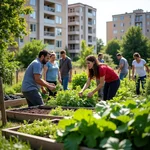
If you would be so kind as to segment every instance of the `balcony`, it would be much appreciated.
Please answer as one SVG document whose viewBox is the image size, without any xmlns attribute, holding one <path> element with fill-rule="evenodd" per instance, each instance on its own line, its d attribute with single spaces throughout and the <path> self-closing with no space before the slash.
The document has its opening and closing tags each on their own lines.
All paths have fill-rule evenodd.
<svg viewBox="0 0 150 150">
<path fill-rule="evenodd" d="M 44 18 L 44 23 L 54 25 L 55 24 L 55 20 Z"/>
<path fill-rule="evenodd" d="M 69 20 L 68 23 L 68 25 L 79 25 L 79 20 Z"/>
<path fill-rule="evenodd" d="M 68 16 L 79 16 L 80 14 L 80 12 L 79 11 L 75 11 L 73 12 L 68 12 Z"/>
<path fill-rule="evenodd" d="M 53 12 L 54 13 L 55 12 L 55 8 L 51 7 L 45 5 L 44 8 L 45 11 Z"/>
<path fill-rule="evenodd" d="M 88 43 L 92 43 L 92 39 L 88 39 Z"/>
<path fill-rule="evenodd" d="M 68 33 L 69 35 L 74 34 L 79 34 L 79 29 L 74 29 L 76 30 L 68 30 Z"/>
<path fill-rule="evenodd" d="M 88 17 L 93 17 L 93 14 L 88 12 Z"/>
<path fill-rule="evenodd" d="M 69 39 L 68 42 L 70 44 L 79 44 L 80 43 L 79 38 L 75 38 L 77 39 Z"/>
<path fill-rule="evenodd" d="M 92 25 L 93 24 L 92 21 L 88 21 L 88 25 Z"/>
<path fill-rule="evenodd" d="M 54 32 L 44 31 L 44 36 L 50 36 L 54 37 L 55 35 L 55 33 Z"/>
<path fill-rule="evenodd" d="M 55 49 L 55 45 L 51 45 L 49 43 L 46 47 L 46 50 L 50 51 Z"/>
</svg>

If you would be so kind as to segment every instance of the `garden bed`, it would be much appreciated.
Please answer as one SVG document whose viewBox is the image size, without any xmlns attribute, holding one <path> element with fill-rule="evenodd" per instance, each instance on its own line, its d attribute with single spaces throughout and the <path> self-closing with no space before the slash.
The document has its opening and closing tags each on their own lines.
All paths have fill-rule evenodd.
<svg viewBox="0 0 150 150">
<path fill-rule="evenodd" d="M 29 143 L 34 150 L 39 150 L 37 149 L 42 148 L 42 150 L 62 150 L 63 148 L 63 143 L 57 143 L 55 140 L 43 137 L 36 136 L 28 134 L 18 132 L 17 130 L 21 127 L 20 126 L 16 127 L 5 129 L 2 130 L 2 135 L 6 137 L 7 139 L 11 137 L 15 137 L 20 138 L 18 139 L 26 142 L 30 142 Z M 80 147 L 80 150 L 98 150 L 96 149 L 92 149 L 84 147 Z"/>
<path fill-rule="evenodd" d="M 25 98 L 19 98 L 21 99 L 16 99 L 4 101 L 5 103 L 5 108 L 14 107 L 23 106 L 21 105 L 26 105 L 27 103 Z"/>
<path fill-rule="evenodd" d="M 49 112 L 53 109 L 57 107 L 43 106 L 35 106 L 37 107 L 24 108 L 20 109 L 6 110 L 7 118 L 10 119 L 21 121 L 26 120 L 32 122 L 35 120 L 50 119 L 61 119 L 65 117 L 63 116 L 57 116 L 49 115 Z M 64 110 L 68 110 L 66 109 L 72 110 L 76 110 L 80 108 L 78 107 L 60 107 Z M 85 109 L 95 109 L 92 107 L 88 107 Z"/>
</svg>

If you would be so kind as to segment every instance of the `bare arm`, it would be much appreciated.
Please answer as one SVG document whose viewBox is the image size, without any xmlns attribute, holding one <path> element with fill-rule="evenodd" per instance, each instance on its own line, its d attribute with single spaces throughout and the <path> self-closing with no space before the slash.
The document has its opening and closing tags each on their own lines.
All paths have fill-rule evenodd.
<svg viewBox="0 0 150 150">
<path fill-rule="evenodd" d="M 52 84 L 50 84 L 44 80 L 45 79 L 40 78 L 40 74 L 34 74 L 34 76 L 35 82 L 41 86 L 43 86 L 49 88 L 50 90 L 54 90 L 55 88 L 56 87 Z"/>
<path fill-rule="evenodd" d="M 125 64 L 120 64 L 119 67 L 118 72 L 119 74 L 122 69 L 124 65 Z"/>
<path fill-rule="evenodd" d="M 92 92 L 93 94 L 103 87 L 105 79 L 105 76 L 101 77 L 100 78 L 100 83 Z"/>
<path fill-rule="evenodd" d="M 44 74 L 44 80 L 46 80 L 46 75 L 48 68 L 47 66 L 44 66 L 44 71 L 43 76 Z"/>
<path fill-rule="evenodd" d="M 71 83 L 72 77 L 72 69 L 70 69 L 69 73 L 70 71 L 70 79 L 69 79 Z"/>
<path fill-rule="evenodd" d="M 134 79 L 135 67 L 136 66 L 132 65 L 132 79 Z"/>
<path fill-rule="evenodd" d="M 147 65 L 146 64 L 144 65 L 146 68 L 146 70 L 149 75 L 150 71 Z"/>
</svg>

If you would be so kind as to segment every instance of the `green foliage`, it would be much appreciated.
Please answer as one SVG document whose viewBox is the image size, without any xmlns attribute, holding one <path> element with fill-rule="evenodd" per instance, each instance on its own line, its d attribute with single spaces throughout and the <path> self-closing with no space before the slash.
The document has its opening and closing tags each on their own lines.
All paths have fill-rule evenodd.
<svg viewBox="0 0 150 150">
<path fill-rule="evenodd" d="M 107 54 L 103 54 L 104 62 L 109 66 L 113 68 L 117 67 L 116 66 L 114 63 L 112 58 L 111 55 Z"/>
<path fill-rule="evenodd" d="M 86 73 L 84 72 L 83 72 L 79 74 L 75 74 L 72 79 L 72 89 L 76 89 L 77 86 L 80 86 L 82 89 L 85 83 L 86 83 L 87 79 L 88 78 Z"/>
<path fill-rule="evenodd" d="M 53 124 L 51 120 L 49 120 L 43 119 L 42 121 L 36 120 L 31 124 L 29 124 L 25 121 L 23 126 L 22 124 L 18 131 L 21 132 L 33 135 L 42 136 L 53 138 L 56 138 L 56 134 L 55 136 L 57 128 L 56 124 Z"/>
<path fill-rule="evenodd" d="M 105 48 L 105 52 L 110 55 L 111 55 L 113 60 L 115 64 L 118 64 L 118 61 L 116 55 L 120 49 L 120 41 L 115 39 L 114 39 L 110 41 L 109 41 Z"/>
<path fill-rule="evenodd" d="M 3 79 L 3 82 L 7 84 L 11 84 L 12 80 L 14 76 L 13 74 L 18 67 L 18 62 L 16 61 L 14 61 L 15 54 L 14 52 L 10 52 L 5 48 L 1 49 L 0 50 L 0 75 Z"/>
<path fill-rule="evenodd" d="M 98 39 L 97 37 L 96 41 L 97 49 L 97 54 L 101 51 L 104 45 L 103 41 L 101 40 L 103 39 Z"/>
<path fill-rule="evenodd" d="M 146 96 L 150 96 L 150 79 L 148 78 L 147 77 L 145 90 Z"/>
<path fill-rule="evenodd" d="M 60 116 L 71 116 L 75 113 L 73 112 L 75 111 L 67 109 L 63 109 L 59 106 L 57 107 L 56 108 L 51 110 L 49 114 L 49 115 Z"/>
<path fill-rule="evenodd" d="M 79 58 L 80 66 L 82 67 L 86 67 L 86 61 L 85 61 L 87 56 L 93 54 L 94 46 L 90 47 L 87 46 L 85 41 L 83 40 L 81 43 L 81 53 Z"/>
<path fill-rule="evenodd" d="M 22 68 L 27 68 L 30 63 L 37 57 L 40 51 L 41 50 L 45 48 L 47 46 L 41 42 L 43 41 L 37 40 L 31 40 L 33 41 L 26 44 L 25 45 L 22 49 L 18 52 L 16 60 L 19 61 Z"/>
<path fill-rule="evenodd" d="M 29 143 L 28 145 L 23 142 L 21 142 L 16 138 L 12 138 L 14 139 L 10 138 L 11 139 L 7 140 L 3 137 L 0 135 L 0 149 L 3 150 L 9 150 L 7 149 L 12 150 L 31 150 L 30 145 L 29 147 Z"/>
<path fill-rule="evenodd" d="M 16 44 L 15 39 L 15 38 L 22 37 L 22 35 L 26 35 L 27 34 L 26 27 L 27 25 L 24 17 L 21 16 L 21 14 L 26 15 L 31 13 L 32 12 L 32 8 L 28 6 L 25 6 L 26 1 L 24 0 L 16 0 L 14 1 L 7 0 L 3 1 L 0 1 L 0 44 L 0 50 L 3 49 L 8 48 L 6 47 L 12 45 Z"/>
<path fill-rule="evenodd" d="M 16 93 L 21 93 L 21 90 L 22 82 L 19 82 L 15 84 L 14 83 L 12 87 Z"/>
<path fill-rule="evenodd" d="M 147 58 L 150 58 L 150 42 L 142 33 L 142 31 L 140 27 L 134 27 L 136 26 L 129 28 L 124 37 L 123 38 L 122 48 L 121 50 L 123 54 L 123 55 L 128 61 L 129 65 L 131 65 L 133 60 L 133 54 L 136 52 L 138 52 L 141 56 L 143 59 L 147 60 Z M 149 46 L 148 45 L 149 43 Z"/>
<path fill-rule="evenodd" d="M 53 97 L 48 101 L 47 101 L 46 105 L 51 106 L 63 106 L 78 107 L 94 107 L 96 104 L 98 97 L 95 93 L 95 96 L 94 94 L 92 98 L 88 98 L 87 95 L 89 91 L 90 91 L 92 90 L 88 89 L 85 91 L 84 92 L 83 97 L 79 97 L 78 93 L 82 89 L 78 87 L 76 90 L 70 90 L 62 91 L 58 91 L 55 98 Z"/>
</svg>

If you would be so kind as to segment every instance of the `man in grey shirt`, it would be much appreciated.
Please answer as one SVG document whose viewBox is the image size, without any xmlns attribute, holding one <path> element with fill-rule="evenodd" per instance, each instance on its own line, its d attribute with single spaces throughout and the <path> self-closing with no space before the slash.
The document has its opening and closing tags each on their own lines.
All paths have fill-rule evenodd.
<svg viewBox="0 0 150 150">
<path fill-rule="evenodd" d="M 45 87 L 50 88 L 48 89 L 53 90 L 55 89 L 55 85 L 53 84 L 51 84 L 42 79 L 42 73 L 43 65 L 47 63 L 49 59 L 49 55 L 48 51 L 44 50 L 41 50 L 39 54 L 37 59 L 36 59 L 30 63 L 31 64 L 27 67 L 22 84 L 22 92 L 27 101 L 29 107 L 31 106 L 42 105 L 44 104 L 42 98 L 42 97 L 39 91 L 41 87 L 43 93 L 45 93 L 46 92 L 44 88 Z"/>
<path fill-rule="evenodd" d="M 61 77 L 62 81 L 63 89 L 66 90 L 68 89 L 68 82 L 71 82 L 72 78 L 72 66 L 71 59 L 67 56 L 66 55 L 66 51 L 65 50 L 61 50 L 60 53 L 61 57 L 59 61 L 59 70 L 60 68 Z"/>
<path fill-rule="evenodd" d="M 128 72 L 128 66 L 129 68 L 128 61 L 119 53 L 116 55 L 118 60 L 119 60 L 119 66 L 118 73 L 120 73 L 119 76 L 122 81 L 124 77 L 125 78 L 127 76 Z"/>
</svg>

